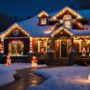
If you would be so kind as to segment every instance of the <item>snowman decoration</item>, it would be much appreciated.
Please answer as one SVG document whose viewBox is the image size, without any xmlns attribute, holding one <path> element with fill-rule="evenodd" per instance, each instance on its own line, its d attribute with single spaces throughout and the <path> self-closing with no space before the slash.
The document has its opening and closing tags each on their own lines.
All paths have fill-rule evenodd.
<svg viewBox="0 0 90 90">
<path fill-rule="evenodd" d="M 10 56 L 7 56 L 6 59 L 6 64 L 7 66 L 11 65 L 11 60 Z"/>
<path fill-rule="evenodd" d="M 33 56 L 32 59 L 32 67 L 37 67 L 38 66 L 37 62 L 38 63 L 37 57 L 35 56 Z"/>
</svg>

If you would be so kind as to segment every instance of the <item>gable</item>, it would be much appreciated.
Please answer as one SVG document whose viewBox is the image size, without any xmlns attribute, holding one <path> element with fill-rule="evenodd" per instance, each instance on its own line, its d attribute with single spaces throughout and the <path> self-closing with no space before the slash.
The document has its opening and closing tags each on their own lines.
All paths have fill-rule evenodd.
<svg viewBox="0 0 90 90">
<path fill-rule="evenodd" d="M 51 34 L 52 38 L 53 37 L 57 36 L 55 37 L 59 36 L 64 36 L 68 37 L 69 35 L 69 37 L 73 35 L 74 34 L 67 29 L 63 27 L 62 27 L 58 29 Z"/>
<path fill-rule="evenodd" d="M 61 10 L 55 15 L 50 19 L 52 19 L 57 20 L 62 18 L 65 14 L 69 14 L 74 18 L 78 19 L 82 19 L 83 17 L 78 13 L 72 9 L 68 7 L 65 7 L 65 8 Z"/>
<path fill-rule="evenodd" d="M 39 18 L 43 17 L 41 18 L 48 17 L 49 17 L 48 13 L 44 11 L 43 11 L 39 13 L 37 17 Z"/>
<path fill-rule="evenodd" d="M 3 33 L 1 36 L 2 37 L 20 37 L 18 36 L 23 37 L 28 37 L 29 35 L 29 33 L 28 33 L 21 27 L 16 23 L 14 24 L 10 27 L 4 32 Z"/>
</svg>

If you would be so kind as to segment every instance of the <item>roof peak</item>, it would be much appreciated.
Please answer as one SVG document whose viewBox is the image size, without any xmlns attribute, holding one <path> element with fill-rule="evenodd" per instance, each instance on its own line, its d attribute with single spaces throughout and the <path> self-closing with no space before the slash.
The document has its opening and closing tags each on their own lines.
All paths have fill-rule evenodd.
<svg viewBox="0 0 90 90">
<path fill-rule="evenodd" d="M 77 16 L 78 19 L 82 19 L 83 17 L 78 13 L 74 10 L 69 7 L 65 6 L 67 7 L 65 7 L 58 12 L 57 14 L 52 17 L 52 19 L 57 19 L 58 16 L 63 14 L 64 13 L 68 10 L 70 12 L 74 15 Z"/>
<path fill-rule="evenodd" d="M 44 15 L 47 17 L 49 17 L 49 14 L 45 11 L 44 10 L 40 12 L 37 16 L 39 18 L 43 16 Z"/>
</svg>

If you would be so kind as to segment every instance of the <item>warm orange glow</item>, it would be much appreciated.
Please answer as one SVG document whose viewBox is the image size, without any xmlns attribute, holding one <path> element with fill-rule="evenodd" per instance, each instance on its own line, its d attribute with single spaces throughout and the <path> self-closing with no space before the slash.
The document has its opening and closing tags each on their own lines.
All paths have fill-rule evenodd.
<svg viewBox="0 0 90 90">
<path fill-rule="evenodd" d="M 52 34 L 52 37 L 58 33 L 63 30 L 68 33 L 72 36 L 73 34 L 66 29 L 62 27 L 60 28 Z"/>
<path fill-rule="evenodd" d="M 29 33 L 28 33 L 21 27 L 16 23 L 14 24 L 4 32 L 1 36 L 3 39 L 5 37 L 15 30 L 15 28 L 19 28 L 17 29 L 19 30 L 28 36 L 29 36 Z"/>
<path fill-rule="evenodd" d="M 82 24 L 78 21 L 74 20 L 74 24 L 75 24 L 79 27 L 84 30 L 85 28 L 83 24 Z"/>
<path fill-rule="evenodd" d="M 44 32 L 44 33 L 49 34 L 57 28 L 60 24 L 61 23 L 56 23 L 55 25 Z"/>
<path fill-rule="evenodd" d="M 10 56 L 7 56 L 6 59 L 6 64 L 7 66 L 11 65 L 11 60 Z"/>
<path fill-rule="evenodd" d="M 47 19 L 46 18 L 42 18 L 40 24 L 42 25 L 46 25 L 47 23 Z"/>
<path fill-rule="evenodd" d="M 50 29 L 51 30 L 47 30 L 43 33 L 49 34 L 53 31 Z"/>
<path fill-rule="evenodd" d="M 82 56 L 86 56 L 86 49 L 87 48 L 83 47 L 82 52 Z"/>
<path fill-rule="evenodd" d="M 49 17 L 48 13 L 44 11 L 43 11 L 38 14 L 38 18 L 42 17 L 43 15 L 47 17 Z"/>
<path fill-rule="evenodd" d="M 34 56 L 32 58 L 32 67 L 37 67 L 38 66 L 37 63 L 38 63 L 37 58 L 38 57 Z"/>
<path fill-rule="evenodd" d="M 82 19 L 83 17 L 75 11 L 68 7 L 63 8 L 65 9 L 60 10 L 60 12 L 56 14 L 56 15 L 51 18 L 55 20 L 58 18 L 56 17 L 58 17 L 65 13 L 67 11 L 69 11 L 72 15 L 77 16 L 77 19 Z"/>
<path fill-rule="evenodd" d="M 88 79 L 79 78 L 75 79 L 75 82 L 82 84 L 90 84 L 90 73 L 87 78 Z"/>
<path fill-rule="evenodd" d="M 88 76 L 88 80 L 90 81 L 90 73 Z"/>
</svg>

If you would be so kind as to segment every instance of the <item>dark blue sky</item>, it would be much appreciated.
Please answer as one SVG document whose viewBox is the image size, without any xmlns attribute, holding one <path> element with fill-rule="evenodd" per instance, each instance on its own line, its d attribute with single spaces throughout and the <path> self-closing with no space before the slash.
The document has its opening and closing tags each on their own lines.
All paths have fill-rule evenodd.
<svg viewBox="0 0 90 90">
<path fill-rule="evenodd" d="M 32 16 L 37 15 L 40 11 L 45 10 L 49 12 L 51 12 L 59 10 L 65 6 L 71 5 L 76 8 L 80 8 L 79 7 L 76 1 L 77 0 L 0 0 L 0 11 L 7 13 L 10 15 L 24 17 L 28 16 Z"/>
</svg>

